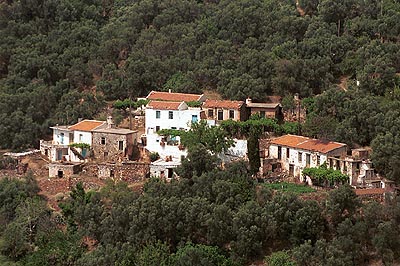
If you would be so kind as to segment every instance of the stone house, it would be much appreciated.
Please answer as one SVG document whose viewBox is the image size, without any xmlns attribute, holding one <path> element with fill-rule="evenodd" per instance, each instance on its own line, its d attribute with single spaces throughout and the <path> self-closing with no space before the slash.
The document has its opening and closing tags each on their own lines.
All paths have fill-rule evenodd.
<svg viewBox="0 0 400 266">
<path fill-rule="evenodd" d="M 247 98 L 246 101 L 246 107 L 248 111 L 249 116 L 257 114 L 261 116 L 259 117 L 266 118 L 274 118 L 279 120 L 283 120 L 283 116 L 282 107 L 280 103 L 253 103 L 251 98 Z"/>
<path fill-rule="evenodd" d="M 216 125 L 221 121 L 231 119 L 235 121 L 243 121 L 247 119 L 247 112 L 246 107 L 243 101 L 216 100 L 209 100 L 207 99 L 202 106 L 205 113 L 207 117 L 207 120 L 210 125 Z"/>
<path fill-rule="evenodd" d="M 97 160 L 115 162 L 120 161 L 131 158 L 134 147 L 137 143 L 137 131 L 126 129 L 120 128 L 116 128 L 112 126 L 108 126 L 107 128 L 96 129 L 92 131 L 93 135 L 92 147 L 94 158 Z"/>
</svg>

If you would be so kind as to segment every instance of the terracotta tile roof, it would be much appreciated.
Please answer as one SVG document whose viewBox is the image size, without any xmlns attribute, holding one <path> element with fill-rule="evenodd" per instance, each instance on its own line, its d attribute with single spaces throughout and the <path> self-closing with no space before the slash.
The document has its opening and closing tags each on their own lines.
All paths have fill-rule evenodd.
<svg viewBox="0 0 400 266">
<path fill-rule="evenodd" d="M 169 101 L 179 101 L 179 102 L 183 101 L 187 102 L 192 101 L 200 101 L 203 96 L 204 95 L 192 94 L 163 92 L 152 91 L 146 98 L 149 100 Z"/>
<path fill-rule="evenodd" d="M 106 124 L 106 122 L 105 121 L 89 120 L 81 120 L 83 121 L 79 122 L 76 124 L 69 127 L 70 130 L 86 131 L 90 131 L 94 130 L 94 129 Z"/>
<path fill-rule="evenodd" d="M 247 107 L 252 108 L 259 108 L 274 109 L 278 107 L 279 105 L 280 107 L 280 103 L 246 103 Z"/>
<path fill-rule="evenodd" d="M 178 102 L 160 101 L 150 101 L 147 106 L 148 108 L 162 110 L 179 110 L 179 107 L 185 102 Z"/>
<path fill-rule="evenodd" d="M 238 109 L 245 103 L 242 101 L 238 101 L 220 100 L 208 100 L 208 99 L 204 102 L 203 107 L 208 108 L 216 108 L 233 109 Z"/>
<path fill-rule="evenodd" d="M 374 188 L 370 189 L 355 189 L 355 191 L 356 195 L 360 196 L 365 195 L 381 195 L 385 193 L 385 189 L 381 188 Z"/>
<path fill-rule="evenodd" d="M 345 144 L 331 141 L 314 139 L 306 137 L 294 135 L 285 135 L 271 140 L 271 144 L 280 145 L 303 150 L 314 151 L 323 153 L 327 153 L 334 150 L 338 148 L 344 147 L 347 145 Z"/>
</svg>

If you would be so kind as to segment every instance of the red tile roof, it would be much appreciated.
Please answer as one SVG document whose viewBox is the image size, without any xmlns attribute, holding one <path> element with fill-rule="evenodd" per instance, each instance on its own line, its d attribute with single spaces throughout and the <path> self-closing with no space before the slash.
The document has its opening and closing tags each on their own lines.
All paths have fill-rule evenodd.
<svg viewBox="0 0 400 266">
<path fill-rule="evenodd" d="M 146 98 L 149 100 L 169 101 L 183 101 L 187 102 L 192 101 L 200 101 L 203 96 L 204 95 L 192 94 L 163 92 L 152 91 Z"/>
<path fill-rule="evenodd" d="M 220 100 L 208 100 L 208 99 L 204 102 L 203 107 L 208 108 L 216 108 L 233 109 L 238 109 L 245 103 L 242 101 L 238 101 Z"/>
<path fill-rule="evenodd" d="M 147 106 L 148 108 L 162 110 L 179 110 L 180 105 L 184 103 L 182 102 L 178 102 L 160 101 L 150 101 Z"/>
<path fill-rule="evenodd" d="M 98 127 L 103 125 L 107 122 L 104 121 L 90 120 L 81 120 L 83 121 L 79 122 L 76 124 L 69 127 L 70 130 L 87 131 L 91 131 Z"/>
<path fill-rule="evenodd" d="M 299 149 L 319 152 L 323 153 L 327 153 L 334 150 L 338 148 L 344 147 L 347 145 L 345 144 L 331 141 L 314 139 L 306 137 L 294 135 L 285 135 L 271 140 L 271 144 L 280 145 L 294 148 Z"/>
</svg>

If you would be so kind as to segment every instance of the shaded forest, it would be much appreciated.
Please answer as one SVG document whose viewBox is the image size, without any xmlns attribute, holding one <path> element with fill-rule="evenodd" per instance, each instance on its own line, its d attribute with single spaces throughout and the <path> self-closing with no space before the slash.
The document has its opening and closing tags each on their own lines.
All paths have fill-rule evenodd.
<svg viewBox="0 0 400 266">
<path fill-rule="evenodd" d="M 7 0 L 0 3 L 0 147 L 19 149 L 37 145 L 38 139 L 48 132 L 48 125 L 76 122 L 78 117 L 91 118 L 104 107 L 106 101 L 146 95 L 150 90 L 171 90 L 185 92 L 200 92 L 207 89 L 219 92 L 225 98 L 242 100 L 247 96 L 263 101 L 267 95 L 291 96 L 298 92 L 302 98 L 312 97 L 332 88 L 337 92 L 337 84 L 344 79 L 349 81 L 348 92 L 342 92 L 345 98 L 355 98 L 357 103 L 351 102 L 345 106 L 349 113 L 359 113 L 364 105 L 385 116 L 388 111 L 385 104 L 375 100 L 393 92 L 399 86 L 400 63 L 399 58 L 400 4 L 393 0 L 300 0 L 303 17 L 299 12 L 294 1 L 287 0 L 195 1 L 166 1 L 92 0 L 88 1 L 44 0 Z M 363 135 L 362 126 L 347 117 L 336 116 L 339 111 L 323 106 L 318 111 L 319 117 L 327 113 L 342 127 L 354 126 L 354 136 L 342 136 L 350 144 L 368 144 L 377 134 Z M 376 120 L 360 115 L 371 128 L 377 128 Z M 358 100 L 365 103 L 357 107 Z M 326 129 L 331 136 L 334 130 Z M 352 84 L 359 80 L 359 87 Z"/>
</svg>

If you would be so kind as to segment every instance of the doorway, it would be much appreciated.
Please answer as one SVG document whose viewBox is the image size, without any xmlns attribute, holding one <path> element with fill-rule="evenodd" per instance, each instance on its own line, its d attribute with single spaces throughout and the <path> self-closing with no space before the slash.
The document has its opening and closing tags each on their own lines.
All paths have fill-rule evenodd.
<svg viewBox="0 0 400 266">
<path fill-rule="evenodd" d="M 291 164 L 289 166 L 289 174 L 290 176 L 294 176 L 294 166 L 295 165 Z"/>
<path fill-rule="evenodd" d="M 63 171 L 62 170 L 58 170 L 57 176 L 59 177 L 57 178 L 63 178 Z"/>
</svg>

